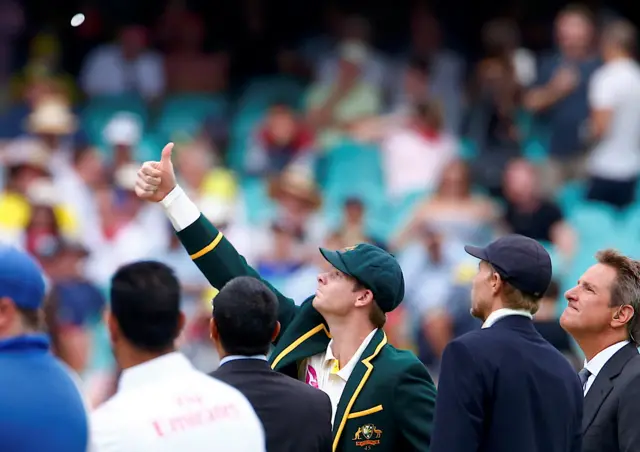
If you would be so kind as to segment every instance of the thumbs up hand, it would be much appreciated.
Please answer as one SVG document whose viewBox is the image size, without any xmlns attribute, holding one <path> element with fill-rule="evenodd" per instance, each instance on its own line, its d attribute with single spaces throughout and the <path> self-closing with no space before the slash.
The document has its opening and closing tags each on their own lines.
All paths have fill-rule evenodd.
<svg viewBox="0 0 640 452">
<path fill-rule="evenodd" d="M 161 157 L 160 161 L 148 161 L 143 164 L 138 172 L 135 191 L 139 198 L 154 202 L 158 202 L 165 198 L 176 186 L 176 180 L 171 157 L 174 144 L 169 142 L 162 151 Z"/>
</svg>

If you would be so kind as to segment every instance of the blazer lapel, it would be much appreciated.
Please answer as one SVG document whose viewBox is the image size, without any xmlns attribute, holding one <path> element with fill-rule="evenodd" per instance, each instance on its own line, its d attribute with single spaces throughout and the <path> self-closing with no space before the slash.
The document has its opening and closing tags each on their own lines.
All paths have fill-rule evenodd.
<svg viewBox="0 0 640 452">
<path fill-rule="evenodd" d="M 327 326 L 322 323 L 312 328 L 290 342 L 287 346 L 280 350 L 276 348 L 273 353 L 270 360 L 272 369 L 279 370 L 299 360 L 313 356 L 326 350 L 331 337 Z"/>
<path fill-rule="evenodd" d="M 347 382 L 338 404 L 333 426 L 334 439 L 333 444 L 333 451 L 337 451 L 337 446 L 349 415 L 355 402 L 370 376 L 374 368 L 373 360 L 380 352 L 383 347 L 387 342 L 386 334 L 380 329 L 374 335 L 371 341 L 363 352 L 360 360 L 354 368 Z"/>
<path fill-rule="evenodd" d="M 613 388 L 613 381 L 621 372 L 628 361 L 638 353 L 637 349 L 632 344 L 628 344 L 614 354 L 604 366 L 598 374 L 584 399 L 584 406 L 582 430 L 584 434 L 593 422 L 601 406 Z"/>
</svg>

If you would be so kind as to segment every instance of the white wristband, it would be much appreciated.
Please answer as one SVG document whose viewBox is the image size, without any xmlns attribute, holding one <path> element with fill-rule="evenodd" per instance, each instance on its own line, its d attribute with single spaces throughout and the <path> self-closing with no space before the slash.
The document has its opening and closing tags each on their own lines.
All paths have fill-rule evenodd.
<svg viewBox="0 0 640 452">
<path fill-rule="evenodd" d="M 163 198 L 160 202 L 164 209 L 166 214 L 176 231 L 180 231 L 186 228 L 196 221 L 200 217 L 200 212 L 197 206 L 189 198 L 182 188 L 178 184 L 164 199 Z"/>
</svg>

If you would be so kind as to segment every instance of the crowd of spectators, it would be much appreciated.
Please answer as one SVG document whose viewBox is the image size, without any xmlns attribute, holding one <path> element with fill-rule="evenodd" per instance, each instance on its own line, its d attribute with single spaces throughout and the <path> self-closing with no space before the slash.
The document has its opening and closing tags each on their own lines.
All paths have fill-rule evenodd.
<svg viewBox="0 0 640 452">
<path fill-rule="evenodd" d="M 637 37 L 632 24 L 574 4 L 559 12 L 554 23 L 555 49 L 537 54 L 523 47 L 517 22 L 501 17 L 485 24 L 482 34 L 483 54 L 474 60 L 447 47 L 438 18 L 427 8 L 415 8 L 407 25 L 412 39 L 404 51 L 390 55 L 374 47 L 376 29 L 361 15 L 333 10 L 327 31 L 272 54 L 275 68 L 264 75 L 263 47 L 247 48 L 244 67 L 225 50 L 205 50 L 207 31 L 201 17 L 172 1 L 155 24 L 123 25 L 113 41 L 100 42 L 101 22 L 96 10 L 85 10 L 86 22 L 73 32 L 88 43 L 76 74 L 63 65 L 65 44 L 53 30 L 42 30 L 31 37 L 26 64 L 14 68 L 10 42 L 23 34 L 25 24 L 19 1 L 1 0 L 0 32 L 9 46 L 0 48 L 0 80 L 6 81 L 1 118 L 0 239 L 20 245 L 36 256 L 46 272 L 51 291 L 48 317 L 56 351 L 94 387 L 94 403 L 103 399 L 114 378 L 101 318 L 110 277 L 124 263 L 147 259 L 160 260 L 175 269 L 181 281 L 189 324 L 180 344 L 196 365 L 207 372 L 216 367 L 215 352 L 209 343 L 206 322 L 215 293 L 179 244 L 158 206 L 143 203 L 132 191 L 140 161 L 157 159 L 165 142 L 176 141 L 175 162 L 180 184 L 264 278 L 300 303 L 315 290 L 316 276 L 324 264 L 317 247 L 342 248 L 364 240 L 384 247 L 398 256 L 406 278 L 405 304 L 386 323 L 391 343 L 413 349 L 437 375 L 439 355 L 453 337 L 480 325 L 469 316 L 469 285 L 478 265 L 464 253 L 463 244 L 485 244 L 502 233 L 520 233 L 540 241 L 553 252 L 556 278 L 536 318 L 542 333 L 574 360 L 572 345 L 557 323 L 563 290 L 584 267 L 596 246 L 609 239 L 632 255 L 639 240 L 635 199 L 640 162 L 640 69 L 632 57 Z M 264 21 L 259 8 L 246 14 L 256 43 Z M 241 87 L 234 73 L 243 73 Z"/>
</svg>

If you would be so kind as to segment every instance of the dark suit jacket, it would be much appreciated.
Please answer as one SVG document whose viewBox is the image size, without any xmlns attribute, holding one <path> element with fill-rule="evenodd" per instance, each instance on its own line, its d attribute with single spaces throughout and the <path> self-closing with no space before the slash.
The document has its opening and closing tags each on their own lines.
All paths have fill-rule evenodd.
<svg viewBox="0 0 640 452">
<path fill-rule="evenodd" d="M 397 349 L 388 343 L 386 335 L 380 328 L 373 336 L 350 375 L 336 409 L 333 425 L 333 452 L 360 452 L 364 450 L 374 450 L 378 452 L 429 452 L 434 409 L 436 388 L 426 368 L 412 352 Z M 263 280 L 277 296 L 279 303 L 278 319 L 281 325 L 281 333 L 276 339 L 270 360 L 271 368 L 297 379 L 301 362 L 317 354 L 325 352 L 331 338 L 326 322 L 313 305 L 311 296 L 300 306 Z M 221 288 L 230 280 L 239 276 L 249 276 L 261 279 L 259 275 L 212 224 L 201 215 L 198 220 L 177 234 L 186 250 L 213 287 Z"/>
<path fill-rule="evenodd" d="M 262 422 L 265 432 L 268 452 L 330 452 L 332 445 L 332 430 L 331 421 L 332 411 L 330 399 L 324 392 L 272 370 L 268 362 L 254 359 L 228 361 L 210 375 L 236 388 L 248 399 Z"/>
<path fill-rule="evenodd" d="M 600 371 L 588 391 L 584 401 L 583 434 L 583 452 L 635 452 L 640 451 L 640 356 L 637 349 L 632 343 L 621 349 L 613 355 Z"/>
<path fill-rule="evenodd" d="M 577 373 L 560 353 L 539 335 L 530 319 L 516 315 L 501 318 L 491 327 L 470 332 L 452 341 L 444 350 L 438 388 L 435 422 L 431 452 L 579 452 L 581 448 L 581 428 L 583 404 L 583 392 Z"/>
</svg>

